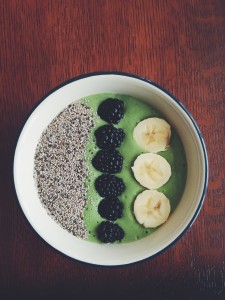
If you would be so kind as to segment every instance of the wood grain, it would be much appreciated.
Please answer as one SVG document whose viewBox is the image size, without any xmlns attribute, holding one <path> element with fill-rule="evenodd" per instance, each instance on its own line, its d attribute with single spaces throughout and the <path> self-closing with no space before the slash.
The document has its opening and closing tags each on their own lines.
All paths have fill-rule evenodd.
<svg viewBox="0 0 225 300">
<path fill-rule="evenodd" d="M 138 0 L 113 0 L 42 0 L 0 0 L 0 142 L 0 237 L 0 293 L 4 293 L 6 299 L 10 299 L 14 296 L 38 298 L 51 296 L 69 298 L 94 296 L 111 298 L 130 294 L 132 298 L 149 295 L 154 299 L 225 299 L 225 161 L 224 157 L 225 141 L 225 15 L 225 0 Z M 126 267 L 110 268 L 99 268 L 73 261 L 56 252 L 38 237 L 26 220 L 19 206 L 14 189 L 12 171 L 14 150 L 20 129 L 32 109 L 43 95 L 60 83 L 80 74 L 102 70 L 131 72 L 149 78 L 163 86 L 183 102 L 196 120 L 201 130 L 207 146 L 210 172 L 208 192 L 202 209 L 195 223 L 180 241 L 168 251 L 152 260 Z"/>
</svg>

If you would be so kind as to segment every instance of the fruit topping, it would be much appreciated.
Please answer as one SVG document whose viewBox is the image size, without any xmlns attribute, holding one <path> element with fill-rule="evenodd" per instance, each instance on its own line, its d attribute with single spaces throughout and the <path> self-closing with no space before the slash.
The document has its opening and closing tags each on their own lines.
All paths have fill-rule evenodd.
<svg viewBox="0 0 225 300">
<path fill-rule="evenodd" d="M 116 197 L 112 198 L 105 198 L 102 200 L 101 201 L 98 206 L 98 211 L 101 217 L 111 221 L 114 221 L 122 217 L 123 213 L 123 205 L 121 201 L 117 198 Z"/>
<path fill-rule="evenodd" d="M 97 113 L 102 119 L 111 124 L 118 124 L 121 119 L 123 118 L 124 114 L 124 105 L 123 101 L 116 99 L 109 98 L 105 100 L 99 105 Z"/>
<path fill-rule="evenodd" d="M 92 164 L 97 170 L 102 172 L 105 173 L 113 174 L 116 173 L 121 172 L 123 164 L 123 158 L 120 153 L 116 150 L 106 151 L 108 150 L 99 150 L 96 154 L 92 160 Z"/>
<path fill-rule="evenodd" d="M 137 144 L 144 149 L 149 152 L 154 153 L 167 150 L 169 143 L 170 143 L 171 131 L 170 125 L 164 120 L 159 118 L 153 117 L 144 120 L 138 123 L 133 132 L 133 137 Z"/>
<path fill-rule="evenodd" d="M 146 228 L 154 228 L 164 223 L 168 218 L 171 210 L 170 203 L 169 199 L 162 193 L 155 190 L 145 190 L 145 191 L 139 194 L 136 199 L 134 203 L 134 214 L 138 222 L 144 226 Z"/>
<path fill-rule="evenodd" d="M 124 236 L 124 232 L 122 228 L 118 225 L 108 221 L 104 221 L 98 226 L 97 231 L 97 235 L 100 241 L 101 241 L 104 243 L 112 243 L 116 241 L 120 241 L 122 240 Z"/>
<path fill-rule="evenodd" d="M 143 186 L 149 189 L 157 189 L 164 185 L 169 179 L 171 175 L 171 169 L 170 165 L 166 159 L 161 156 L 157 154 L 151 153 L 146 153 L 138 156 L 134 162 L 132 169 L 135 179 Z"/>
<path fill-rule="evenodd" d="M 116 197 L 122 194 L 125 189 L 125 185 L 122 179 L 115 176 L 116 175 L 102 174 L 95 180 L 95 188 L 101 197 Z"/>
<path fill-rule="evenodd" d="M 100 127 L 95 131 L 96 142 L 97 146 L 102 149 L 110 150 L 118 148 L 122 144 L 125 134 L 122 128 L 116 128 L 112 125 L 104 125 Z"/>
</svg>

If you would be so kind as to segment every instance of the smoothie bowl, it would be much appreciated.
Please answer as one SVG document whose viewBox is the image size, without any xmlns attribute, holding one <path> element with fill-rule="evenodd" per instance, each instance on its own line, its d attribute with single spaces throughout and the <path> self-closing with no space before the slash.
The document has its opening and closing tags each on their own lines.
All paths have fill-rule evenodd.
<svg viewBox="0 0 225 300">
<path fill-rule="evenodd" d="M 208 174 L 206 149 L 200 132 L 194 120 L 179 101 L 154 83 L 134 75 L 119 73 L 95 73 L 79 77 L 65 83 L 47 95 L 30 116 L 21 133 L 16 149 L 14 163 L 14 175 L 15 187 L 22 210 L 35 231 L 50 245 L 67 256 L 91 264 L 112 266 L 130 264 L 153 256 L 165 250 L 176 242 L 190 227 L 199 213 L 206 193 Z"/>
</svg>

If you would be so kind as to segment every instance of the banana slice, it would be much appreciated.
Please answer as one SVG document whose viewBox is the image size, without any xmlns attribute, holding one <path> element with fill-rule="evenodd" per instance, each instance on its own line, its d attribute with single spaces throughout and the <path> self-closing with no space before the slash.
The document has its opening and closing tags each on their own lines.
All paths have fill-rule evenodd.
<svg viewBox="0 0 225 300">
<path fill-rule="evenodd" d="M 134 213 L 136 220 L 146 228 L 154 228 L 164 223 L 168 218 L 171 210 L 170 203 L 169 199 L 162 193 L 155 190 L 145 190 L 145 191 L 139 194 L 135 200 L 134 205 Z"/>
<path fill-rule="evenodd" d="M 147 151 L 152 153 L 156 153 L 160 151 L 165 151 L 167 148 L 169 144 L 171 135 L 171 129 L 169 124 L 164 120 L 159 118 L 153 117 L 154 118 L 149 118 L 142 121 L 138 123 L 138 125 L 134 128 L 133 135 L 134 140 L 136 141 L 138 145 Z"/>
<path fill-rule="evenodd" d="M 151 153 L 144 153 L 146 154 L 142 154 L 137 157 L 132 168 L 132 170 L 134 174 L 135 179 L 143 186 L 149 189 L 156 189 L 164 185 L 169 179 L 171 175 L 171 169 L 170 165 L 165 158 L 157 154 Z"/>
</svg>

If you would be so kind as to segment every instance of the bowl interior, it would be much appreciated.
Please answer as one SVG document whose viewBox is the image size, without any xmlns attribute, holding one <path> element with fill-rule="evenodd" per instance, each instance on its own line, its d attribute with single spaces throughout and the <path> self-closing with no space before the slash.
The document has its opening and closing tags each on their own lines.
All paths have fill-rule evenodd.
<svg viewBox="0 0 225 300">
<path fill-rule="evenodd" d="M 136 262 L 152 256 L 166 248 L 170 245 L 190 227 L 198 213 L 203 201 L 207 178 L 207 160 L 203 142 L 196 125 L 183 106 L 166 93 L 153 84 L 138 78 L 115 74 L 101 74 L 94 76 L 90 76 L 76 80 L 65 85 L 48 96 L 33 112 L 27 121 L 19 138 L 15 154 L 14 165 L 14 178 L 16 190 L 20 204 L 28 220 L 37 233 L 47 242 L 52 246 L 61 252 L 73 258 L 86 262 L 99 265 L 121 265 Z M 63 229 L 48 216 L 39 199 L 35 188 L 33 176 L 34 160 L 34 155 L 37 144 L 43 131 L 56 115 L 72 102 L 86 96 L 106 92 L 125 94 L 133 96 L 149 103 L 162 112 L 170 123 L 178 132 L 182 140 L 186 154 L 188 167 L 187 182 L 183 196 L 178 206 L 167 222 L 154 233 L 149 236 L 138 241 L 126 244 L 110 244 L 105 245 L 92 243 L 75 237 Z"/>
</svg>

